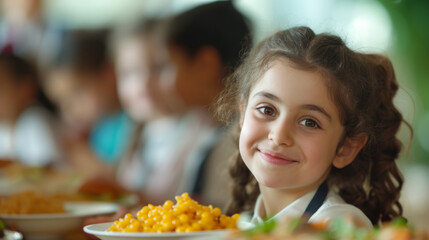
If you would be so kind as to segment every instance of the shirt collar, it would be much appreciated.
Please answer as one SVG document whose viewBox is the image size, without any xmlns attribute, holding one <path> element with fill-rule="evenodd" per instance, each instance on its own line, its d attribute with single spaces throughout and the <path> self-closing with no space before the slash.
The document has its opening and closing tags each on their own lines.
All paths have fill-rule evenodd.
<svg viewBox="0 0 429 240">
<path fill-rule="evenodd" d="M 252 224 L 262 223 L 264 220 L 278 219 L 294 217 L 298 217 L 302 216 L 306 208 L 315 194 L 317 189 L 309 192 L 294 201 L 272 217 L 268 219 L 266 219 L 266 214 L 263 201 L 262 195 L 260 194 L 257 199 L 255 206 L 253 215 L 251 221 Z"/>
</svg>

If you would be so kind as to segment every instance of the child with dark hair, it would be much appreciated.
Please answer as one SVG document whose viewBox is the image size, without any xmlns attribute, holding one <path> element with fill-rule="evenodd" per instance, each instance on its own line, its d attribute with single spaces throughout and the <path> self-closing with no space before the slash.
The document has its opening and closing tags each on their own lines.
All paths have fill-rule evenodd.
<svg viewBox="0 0 429 240">
<path fill-rule="evenodd" d="M 351 217 L 364 226 L 369 227 L 402 215 L 402 209 L 399 200 L 403 179 L 395 161 L 401 149 L 401 144 L 396 135 L 404 119 L 392 101 L 398 87 L 392 63 L 383 55 L 354 52 L 337 36 L 323 33 L 317 34 L 307 27 L 295 27 L 275 34 L 267 38 L 255 47 L 229 81 L 230 85 L 220 99 L 218 112 L 222 119 L 235 124 L 239 130 L 238 138 L 239 152 L 230 171 L 234 181 L 233 198 L 229 208 L 229 213 L 253 210 L 251 224 L 267 219 L 277 219 L 302 216 L 311 222 L 325 221 L 337 218 Z"/>
<path fill-rule="evenodd" d="M 55 124 L 54 119 L 55 110 L 52 105 L 46 98 L 39 85 L 39 78 L 37 69 L 30 61 L 15 54 L 11 48 L 7 52 L 0 53 L 0 158 L 5 159 L 16 159 L 25 165 L 36 166 L 48 166 L 58 164 L 61 159 L 61 152 L 57 143 L 57 137 L 55 133 Z"/>
<path fill-rule="evenodd" d="M 231 1 L 221 1 L 200 5 L 172 17 L 166 27 L 165 38 L 170 64 L 169 73 L 171 77 L 170 84 L 176 94 L 171 96 L 173 109 L 187 121 L 187 136 L 193 136 L 194 141 L 193 152 L 183 164 L 182 176 L 176 193 L 187 192 L 204 203 L 220 207 L 224 207 L 228 198 L 228 185 L 226 167 L 232 144 L 227 136 L 224 126 L 215 120 L 210 110 L 217 96 L 225 87 L 224 79 L 233 71 L 240 61 L 242 53 L 250 47 L 251 41 L 250 30 L 247 20 L 234 6 Z"/>
</svg>

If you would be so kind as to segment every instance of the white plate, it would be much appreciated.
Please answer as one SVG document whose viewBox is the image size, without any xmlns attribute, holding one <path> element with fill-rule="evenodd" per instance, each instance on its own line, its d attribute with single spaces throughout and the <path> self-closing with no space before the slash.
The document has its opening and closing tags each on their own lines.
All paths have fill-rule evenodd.
<svg viewBox="0 0 429 240">
<path fill-rule="evenodd" d="M 82 222 L 86 217 L 105 214 L 113 213 L 117 211 L 119 205 L 112 203 L 84 202 L 71 202 L 65 204 L 66 213 L 52 214 L 18 214 L 14 215 L 10 214 L 0 214 L 0 218 L 8 228 L 15 229 L 23 234 L 26 240 L 39 239 L 60 239 L 64 234 L 81 230 Z"/>
<path fill-rule="evenodd" d="M 222 239 L 232 231 L 230 230 L 201 231 L 197 232 L 185 233 L 131 233 L 111 232 L 108 232 L 108 228 L 114 223 L 111 222 L 109 223 L 102 223 L 90 225 L 84 227 L 84 231 L 89 234 L 95 235 L 97 237 L 103 240 L 145 240 L 149 239 L 164 240 L 168 240 L 193 239 Z"/>
</svg>

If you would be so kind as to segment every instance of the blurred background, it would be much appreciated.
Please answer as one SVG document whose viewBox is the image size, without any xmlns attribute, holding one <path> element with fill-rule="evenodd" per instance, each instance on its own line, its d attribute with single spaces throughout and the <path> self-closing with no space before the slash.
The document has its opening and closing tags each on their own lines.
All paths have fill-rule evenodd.
<svg viewBox="0 0 429 240">
<path fill-rule="evenodd" d="M 306 0 L 294 1 L 272 0 L 265 1 L 251 0 L 238 0 L 234 2 L 238 9 L 250 19 L 253 25 L 255 42 L 278 30 L 299 25 L 307 25 L 311 27 L 317 32 L 329 32 L 338 34 L 344 38 L 349 46 L 356 50 L 370 52 L 377 52 L 389 55 L 393 62 L 397 76 L 402 86 L 397 98 L 397 103 L 406 118 L 414 127 L 415 137 L 406 161 L 415 164 L 429 164 L 429 93 L 429 55 L 429 29 L 426 24 L 429 17 L 429 2 L 424 0 L 407 1 L 397 0 Z M 39 0 L 44 2 L 42 12 L 43 18 L 48 22 L 66 29 L 93 29 L 119 26 L 142 16 L 159 17 L 174 14 L 212 0 L 124 0 L 120 1 L 110 0 Z M 409 135 L 404 134 L 405 147 L 407 146 Z"/>
<path fill-rule="evenodd" d="M 405 147 L 399 162 L 406 178 L 403 195 L 405 214 L 416 222 L 427 220 L 429 215 L 429 193 L 427 189 L 429 181 L 429 28 L 426 24 L 429 20 L 429 1 L 425 0 L 311 0 L 235 0 L 234 5 L 252 21 L 255 42 L 278 30 L 299 25 L 308 25 L 317 32 L 329 32 L 342 36 L 351 48 L 365 52 L 376 52 L 388 55 L 392 60 L 401 88 L 395 100 L 404 117 L 414 127 L 414 135 L 405 127 L 401 128 L 400 137 Z M 86 30 L 117 28 L 143 16 L 154 17 L 164 17 L 181 12 L 197 5 L 212 1 L 194 0 L 38 0 L 39 8 L 36 19 L 53 28 L 62 31 L 77 29 Z M 2 0 L 4 9 L 8 1 L 25 5 L 29 0 Z M 13 9 L 8 12 L 2 11 L 0 21 L 13 14 Z M 43 47 L 48 52 L 55 47 L 55 40 Z M 31 35 L 30 39 L 35 40 L 38 35 Z"/>
</svg>

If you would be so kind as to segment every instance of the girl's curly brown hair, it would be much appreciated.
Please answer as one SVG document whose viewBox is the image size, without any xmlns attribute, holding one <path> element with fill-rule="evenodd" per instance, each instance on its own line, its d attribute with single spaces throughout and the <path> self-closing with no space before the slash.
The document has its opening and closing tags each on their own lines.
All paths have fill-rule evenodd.
<svg viewBox="0 0 429 240">
<path fill-rule="evenodd" d="M 229 79 L 229 85 L 218 100 L 217 114 L 221 120 L 236 126 L 237 132 L 237 143 L 239 130 L 238 124 L 240 103 L 246 105 L 249 94 L 255 84 L 270 66 L 271 62 L 279 58 L 286 58 L 298 68 L 321 73 L 325 77 L 332 98 L 339 110 L 341 123 L 344 127 L 344 139 L 364 134 L 368 136 L 368 142 L 352 163 L 341 169 L 333 167 L 328 178 L 328 182 L 331 188 L 335 189 L 345 201 L 359 208 L 366 214 L 373 224 L 377 224 L 381 221 L 387 221 L 402 215 L 402 207 L 398 200 L 403 182 L 403 178 L 395 162 L 401 149 L 401 144 L 396 135 L 401 123 L 405 122 L 412 132 L 412 128 L 404 119 L 393 103 L 393 99 L 399 87 L 395 75 L 392 64 L 388 58 L 378 54 L 366 54 L 353 51 L 346 46 L 342 39 L 337 36 L 329 34 L 315 34 L 309 27 L 298 27 L 278 32 L 259 43 L 245 58 L 243 63 Z M 252 209 L 259 193 L 257 182 L 242 160 L 238 152 L 230 169 L 233 180 L 232 200 L 228 209 L 228 214 Z M 342 145 L 340 141 L 338 148 Z"/>
</svg>

